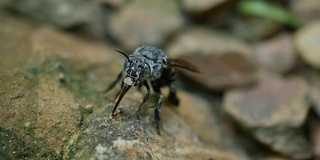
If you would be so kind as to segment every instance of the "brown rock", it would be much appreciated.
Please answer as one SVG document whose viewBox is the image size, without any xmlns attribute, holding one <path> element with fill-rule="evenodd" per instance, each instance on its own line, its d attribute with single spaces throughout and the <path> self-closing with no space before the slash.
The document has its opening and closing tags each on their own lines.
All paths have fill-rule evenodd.
<svg viewBox="0 0 320 160">
<path fill-rule="evenodd" d="M 265 42 L 262 42 L 256 45 L 254 50 L 254 54 L 256 61 L 258 65 L 268 70 L 280 73 L 284 73 L 287 72 L 294 67 L 295 63 L 295 58 L 296 58 L 293 41 L 291 36 L 288 34 L 281 34 L 281 35 L 274 38 Z"/>
<path fill-rule="evenodd" d="M 210 9 L 214 8 L 214 7 L 219 5 L 227 1 L 227 0 L 195 0 L 183 0 L 185 1 L 180 1 L 182 2 L 182 6 L 186 11 L 191 13 L 194 14 L 198 14 L 209 10 Z"/>
<path fill-rule="evenodd" d="M 182 26 L 183 22 L 182 17 L 180 17 L 179 9 L 175 1 L 157 1 L 139 0 L 131 3 L 127 6 L 122 8 L 119 13 L 113 16 L 110 23 L 111 33 L 117 39 L 129 50 L 134 50 L 138 46 L 145 44 L 153 45 L 158 46 L 162 45 L 165 41 L 172 33 L 176 31 Z"/>
<path fill-rule="evenodd" d="M 301 57 L 310 65 L 317 68 L 320 68 L 320 56 L 319 52 L 320 48 L 320 23 L 318 20 L 317 22 L 310 24 L 309 24 L 305 26 L 300 30 L 296 33 L 295 41 L 295 45 Z"/>
<path fill-rule="evenodd" d="M 88 41 L 81 38 L 68 33 L 60 32 L 52 28 L 48 27 L 37 29 L 32 36 L 32 48 L 33 52 L 40 52 L 46 56 L 54 55 L 58 55 L 65 59 L 76 59 L 80 61 L 85 61 L 91 64 L 98 64 L 107 63 L 116 60 L 120 60 L 121 56 L 113 56 L 117 54 L 114 49 L 109 45 L 105 43 L 98 42 L 92 41 Z"/>
<path fill-rule="evenodd" d="M 299 78 L 291 78 L 286 80 L 271 74 L 264 74 L 261 78 L 257 85 L 252 88 L 230 90 L 225 96 L 224 101 L 224 109 L 245 128 L 249 129 L 257 140 L 269 146 L 273 150 L 281 153 L 294 159 L 302 159 L 311 157 L 311 150 L 309 145 L 299 128 L 305 120 L 309 108 L 308 93 L 308 88 L 305 82 Z"/>
<path fill-rule="evenodd" d="M 22 21 L 12 18 L 4 13 L 0 13 L 0 17 L 1 21 L 0 26 L 0 68 L 2 70 L 15 69 L 19 69 L 23 67 L 26 63 L 28 58 L 32 52 L 31 51 L 31 36 L 34 29 L 33 25 L 24 21 Z"/>
<path fill-rule="evenodd" d="M 251 60 L 251 52 L 250 47 L 230 37 L 199 28 L 195 29 L 190 29 L 183 33 L 172 42 L 166 51 L 170 56 L 172 58 L 179 58 L 188 60 L 197 66 L 201 73 L 199 74 L 195 74 L 187 72 L 182 73 L 206 87 L 215 90 L 222 90 L 230 87 L 246 85 L 256 80 L 256 69 Z"/>
<path fill-rule="evenodd" d="M 24 73 L 1 73 L 0 80 L 1 95 L 0 102 L 0 125 L 2 129 L 11 131 L 11 133 L 6 136 L 16 135 L 17 139 L 12 141 L 21 140 L 28 146 L 10 146 L 14 148 L 13 153 L 22 150 L 21 153 L 10 155 L 12 153 L 0 153 L 0 155 L 5 155 L 14 159 L 27 157 L 33 159 L 37 159 L 45 154 L 47 158 L 52 158 L 59 157 L 59 154 L 51 154 L 54 153 L 59 153 L 63 150 L 67 153 L 68 151 L 63 149 L 70 147 L 78 137 L 78 127 L 80 123 L 81 116 L 79 111 L 77 109 L 73 94 L 59 86 L 58 81 L 49 75 L 45 75 L 42 77 L 30 79 Z M 34 154 L 27 153 L 29 152 Z"/>
</svg>

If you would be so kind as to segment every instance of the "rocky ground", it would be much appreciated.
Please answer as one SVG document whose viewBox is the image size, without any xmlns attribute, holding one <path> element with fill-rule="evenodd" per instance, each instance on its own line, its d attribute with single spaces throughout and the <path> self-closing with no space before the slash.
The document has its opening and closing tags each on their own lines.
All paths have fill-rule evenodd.
<svg viewBox="0 0 320 160">
<path fill-rule="evenodd" d="M 0 159 L 192 159 L 233 160 L 253 160 L 320 159 L 320 56 L 320 4 L 318 0 L 290 1 L 275 0 L 263 6 L 271 5 L 280 6 L 299 21 L 292 19 L 286 21 L 268 16 L 248 14 L 242 9 L 256 3 L 245 0 L 241 1 L 215 0 L 156 1 L 138 0 L 131 1 L 119 0 L 56 0 L 12 1 L 0 1 L 0 103 Z M 172 58 L 186 59 L 196 65 L 202 73 L 198 74 L 178 69 L 180 75 L 175 84 L 181 104 L 177 108 L 165 100 L 161 109 L 160 135 L 157 134 L 154 123 L 154 108 L 145 107 L 138 118 L 135 113 L 147 91 L 132 88 L 126 95 L 118 108 L 124 113 L 111 118 L 115 96 L 121 85 L 104 94 L 100 93 L 116 78 L 123 65 L 125 59 L 113 49 L 117 48 L 129 53 L 142 44 L 152 45 L 162 49 Z M 152 106 L 157 98 L 153 93 L 145 106 Z M 163 88 L 163 94 L 168 97 L 168 88 Z"/>
</svg>

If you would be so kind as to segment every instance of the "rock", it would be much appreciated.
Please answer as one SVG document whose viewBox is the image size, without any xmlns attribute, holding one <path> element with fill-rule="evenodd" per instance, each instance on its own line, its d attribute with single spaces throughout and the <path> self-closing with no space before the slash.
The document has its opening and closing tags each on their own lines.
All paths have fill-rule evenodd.
<svg viewBox="0 0 320 160">
<path fill-rule="evenodd" d="M 98 64 L 103 64 L 116 61 L 121 60 L 121 56 L 114 56 L 118 54 L 117 53 L 112 46 L 106 43 L 102 43 L 97 41 L 91 41 L 85 40 L 79 37 L 64 32 L 60 32 L 52 28 L 48 27 L 42 27 L 34 32 L 32 36 L 32 52 L 41 52 L 45 56 L 58 55 L 64 59 L 73 60 L 75 59 L 79 61 L 83 61 L 88 63 L 97 65 Z"/>
<path fill-rule="evenodd" d="M 320 74 L 319 70 L 313 68 L 309 68 L 309 67 L 307 68 L 303 68 L 302 67 L 303 71 L 301 74 L 308 83 L 310 89 L 310 93 L 309 93 L 311 101 L 312 101 L 312 107 L 316 113 L 320 116 L 320 98 L 319 100 L 320 94 Z"/>
<path fill-rule="evenodd" d="M 202 13 L 211 9 L 227 1 L 228 0 L 196 0 L 198 1 L 192 0 L 185 0 L 180 2 L 183 8 L 185 11 L 193 14 L 197 14 Z"/>
<path fill-rule="evenodd" d="M 306 0 L 302 1 L 296 0 L 290 0 L 289 3 L 289 7 L 294 14 L 301 20 L 304 22 L 308 23 L 319 20 L 320 16 L 320 1 L 316 0 Z"/>
<path fill-rule="evenodd" d="M 23 73 L 1 72 L 0 81 L 0 91 L 1 89 L 0 106 L 1 111 L 0 114 L 0 134 L 4 134 L 7 136 L 0 139 L 3 140 L 9 140 L 12 136 L 17 137 L 7 143 L 3 144 L 3 146 L 10 146 L 12 152 L 8 154 L 8 152 L 1 152 L 0 155 L 8 159 L 23 159 L 27 158 L 34 159 L 38 159 L 43 156 L 47 158 L 54 159 L 62 156 L 54 153 L 63 150 L 68 154 L 67 148 L 71 146 L 77 138 L 78 134 L 78 128 L 81 118 L 80 112 L 75 107 L 74 96 L 59 85 L 59 81 L 49 75 L 44 75 L 41 77 L 31 77 Z M 45 101 L 42 97 L 48 97 Z"/>
<path fill-rule="evenodd" d="M 7 3 L 0 3 L 2 8 L 8 8 L 14 10 L 19 13 L 31 18 L 41 23 L 49 23 L 53 25 L 65 28 L 83 24 L 87 22 L 95 16 L 90 14 L 94 6 L 82 0 L 70 0 L 72 1 L 57 0 L 53 1 L 49 0 L 37 0 L 29 1 L 19 0 L 17 1 L 7 1 Z"/>
<path fill-rule="evenodd" d="M 282 34 L 274 38 L 258 44 L 254 47 L 254 56 L 258 65 L 268 70 L 280 73 L 285 73 L 287 72 L 294 67 L 295 63 L 295 58 L 296 58 L 293 41 L 292 37 L 288 34 Z"/>
<path fill-rule="evenodd" d="M 269 19 L 258 17 L 251 16 L 247 16 L 243 17 L 244 16 L 240 16 L 236 18 L 238 19 L 233 20 L 233 25 L 231 26 L 232 34 L 239 38 L 254 42 L 261 39 L 270 37 L 271 36 L 276 34 L 282 30 L 283 30 L 284 26 L 284 25 L 275 21 Z"/>
<path fill-rule="evenodd" d="M 181 104 L 178 108 L 171 108 L 165 103 L 161 110 L 162 116 L 161 127 L 161 136 L 157 135 L 153 121 L 153 109 L 144 109 L 141 116 L 141 120 L 138 120 L 135 115 L 135 111 L 143 98 L 143 94 L 139 94 L 130 92 L 124 99 L 120 107 L 124 114 L 118 116 L 114 119 L 110 116 L 113 105 L 108 104 L 108 109 L 93 119 L 75 147 L 79 149 L 74 157 L 68 157 L 72 159 L 162 159 L 184 159 L 188 158 L 193 159 L 247 159 L 242 156 L 238 156 L 228 151 L 215 146 L 213 142 L 217 142 L 218 140 L 214 132 L 214 120 L 205 118 L 210 112 L 210 105 L 199 97 L 180 92 Z M 147 101 L 146 106 L 152 105 L 152 102 Z"/>
<path fill-rule="evenodd" d="M 106 4 L 114 7 L 118 7 L 123 6 L 126 2 L 126 0 L 93 0 L 97 3 Z"/>
<path fill-rule="evenodd" d="M 295 38 L 295 45 L 301 57 L 310 65 L 317 68 L 320 68 L 320 56 L 319 52 L 320 48 L 320 39 L 319 41 L 320 33 L 320 23 L 318 20 L 317 22 L 310 24 L 309 24 L 305 26 L 296 33 Z"/>
<path fill-rule="evenodd" d="M 174 40 L 165 51 L 166 51 L 170 58 L 176 58 L 185 59 L 196 65 L 199 69 L 201 73 L 200 74 L 196 74 L 188 72 L 182 72 L 183 74 L 201 84 L 209 89 L 216 90 L 222 90 L 230 87 L 246 85 L 255 81 L 256 79 L 256 68 L 251 60 L 252 58 L 250 47 L 230 37 L 203 29 L 199 28 L 187 30 Z"/>
<path fill-rule="evenodd" d="M 320 157 L 320 125 L 318 119 L 312 119 L 312 120 L 309 124 L 309 125 L 311 136 L 312 147 L 315 159 L 319 159 Z"/>
<path fill-rule="evenodd" d="M 32 33 L 34 30 L 34 26 L 30 23 L 12 18 L 6 14 L 0 12 L 0 17 L 1 21 L 0 26 L 0 57 L 1 55 L 0 62 L 0 69 L 3 70 L 16 69 L 20 69 L 27 63 L 26 59 L 30 56 L 32 48 L 31 47 L 31 38 Z"/>
<path fill-rule="evenodd" d="M 134 50 L 138 46 L 145 44 L 159 46 L 163 45 L 169 36 L 182 27 L 183 23 L 183 19 L 180 15 L 178 6 L 175 1 L 154 1 L 142 0 L 134 1 L 121 9 L 118 13 L 111 17 L 110 26 L 110 31 L 113 36 L 123 45 L 129 50 Z"/>
<path fill-rule="evenodd" d="M 277 76 L 270 74 L 263 74 L 260 79 L 257 85 L 250 88 L 235 89 L 228 92 L 227 93 L 224 98 L 224 110 L 237 121 L 240 125 L 248 130 L 260 142 L 268 146 L 273 150 L 291 158 L 292 159 L 305 159 L 310 158 L 312 154 L 310 147 L 300 128 L 306 118 L 309 107 L 308 92 L 309 92 L 307 84 L 301 78 L 295 77 L 288 79 L 283 79 Z"/>
</svg>

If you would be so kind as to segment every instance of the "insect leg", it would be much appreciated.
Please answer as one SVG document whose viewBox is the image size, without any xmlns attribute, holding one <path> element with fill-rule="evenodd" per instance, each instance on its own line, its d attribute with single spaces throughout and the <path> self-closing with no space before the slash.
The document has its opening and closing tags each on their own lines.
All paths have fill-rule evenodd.
<svg viewBox="0 0 320 160">
<path fill-rule="evenodd" d="M 168 101 L 176 106 L 180 105 L 179 104 L 179 100 L 176 94 L 176 90 L 171 84 L 169 87 L 170 91 L 169 92 Z"/>
<path fill-rule="evenodd" d="M 160 135 L 159 123 L 161 119 L 161 113 L 160 109 L 162 104 L 163 99 L 163 95 L 161 90 L 159 86 L 157 84 L 153 83 L 152 84 L 153 89 L 159 96 L 159 98 L 156 104 L 155 105 L 156 109 L 155 107 L 154 119 L 155 117 L 155 123 L 157 131 L 158 134 Z"/>
<path fill-rule="evenodd" d="M 150 95 L 150 88 L 147 81 L 143 81 L 143 85 L 146 87 L 147 91 L 147 93 L 144 98 L 142 103 L 140 104 L 139 108 L 136 112 L 136 115 L 139 119 L 139 113 L 145 102 L 149 99 Z"/>
<path fill-rule="evenodd" d="M 108 88 L 103 91 L 102 92 L 102 93 L 106 93 L 115 87 L 116 84 L 118 83 L 122 76 L 122 70 L 118 75 L 115 81 L 112 82 L 108 87 Z"/>
</svg>

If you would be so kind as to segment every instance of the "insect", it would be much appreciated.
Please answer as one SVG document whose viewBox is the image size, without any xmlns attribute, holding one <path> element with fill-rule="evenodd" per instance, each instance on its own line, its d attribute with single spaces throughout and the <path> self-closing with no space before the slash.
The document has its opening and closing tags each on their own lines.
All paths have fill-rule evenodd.
<svg viewBox="0 0 320 160">
<path fill-rule="evenodd" d="M 149 98 L 151 90 L 149 84 L 150 84 L 155 93 L 158 95 L 158 99 L 156 103 L 153 107 L 155 107 L 154 117 L 157 133 L 160 134 L 159 126 L 160 118 L 160 109 L 162 104 L 163 98 L 161 87 L 168 86 L 170 90 L 169 91 L 168 101 L 175 105 L 179 105 L 179 100 L 176 95 L 176 91 L 172 84 L 174 81 L 176 76 L 176 72 L 174 67 L 178 67 L 186 69 L 195 72 L 199 72 L 199 70 L 193 65 L 181 59 L 169 59 L 163 50 L 147 45 L 142 46 L 137 48 L 132 54 L 128 55 L 125 53 L 116 49 L 116 51 L 126 57 L 123 69 L 118 75 L 115 81 L 113 81 L 103 93 L 105 93 L 109 91 L 120 81 L 124 73 L 125 75 L 121 84 L 121 88 L 117 94 L 118 99 L 113 109 L 112 114 L 113 117 L 121 112 L 116 112 L 116 110 L 123 97 L 132 86 L 142 85 L 146 88 L 147 92 L 143 99 L 143 100 L 136 112 L 137 117 L 139 117 L 139 113 L 144 104 Z"/>
</svg>

